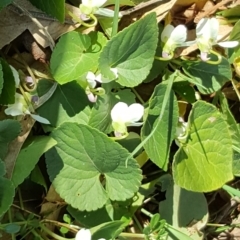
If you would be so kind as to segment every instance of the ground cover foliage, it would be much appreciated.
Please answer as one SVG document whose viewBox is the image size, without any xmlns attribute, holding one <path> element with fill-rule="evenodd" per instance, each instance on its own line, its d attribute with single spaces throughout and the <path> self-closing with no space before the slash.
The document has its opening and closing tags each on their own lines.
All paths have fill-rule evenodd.
<svg viewBox="0 0 240 240">
<path fill-rule="evenodd" d="M 239 182 L 240 170 L 239 89 L 240 19 L 240 1 L 151 0 L 147 1 L 135 0 L 81 0 L 50 0 L 5 0 L 0 3 L 1 49 L 0 70 L 0 239 L 75 239 L 79 240 L 102 239 L 145 239 L 149 240 L 172 239 L 190 240 L 211 239 L 240 239 L 239 224 Z"/>
</svg>

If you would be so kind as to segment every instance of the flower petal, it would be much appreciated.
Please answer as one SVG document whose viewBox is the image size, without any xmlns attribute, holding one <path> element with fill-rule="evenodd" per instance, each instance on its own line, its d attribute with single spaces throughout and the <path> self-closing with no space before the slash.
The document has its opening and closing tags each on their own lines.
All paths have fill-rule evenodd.
<svg viewBox="0 0 240 240">
<path fill-rule="evenodd" d="M 81 230 L 77 232 L 75 239 L 76 240 L 91 240 L 91 234 L 90 230 L 86 229 L 81 229 Z"/>
<path fill-rule="evenodd" d="M 100 74 L 96 75 L 95 80 L 96 81 L 100 83 L 102 83 L 102 76 L 103 75 Z"/>
<path fill-rule="evenodd" d="M 198 23 L 196 27 L 196 36 L 199 37 L 203 35 L 207 38 L 209 39 L 210 37 L 210 23 L 208 18 L 202 18 Z"/>
<path fill-rule="evenodd" d="M 9 107 L 5 109 L 4 113 L 8 115 L 15 116 L 24 115 L 23 110 L 23 104 L 20 102 L 16 102 L 15 104 L 9 105 Z"/>
<path fill-rule="evenodd" d="M 207 61 L 211 58 L 208 58 L 208 53 L 206 52 L 201 52 L 200 56 L 202 61 Z"/>
<path fill-rule="evenodd" d="M 239 42 L 237 41 L 224 41 L 226 42 L 222 42 L 216 43 L 222 47 L 227 48 L 233 48 L 239 45 Z"/>
<path fill-rule="evenodd" d="M 110 9 L 104 8 L 98 8 L 95 12 L 95 14 L 101 15 L 101 16 L 113 18 L 114 16 L 114 11 Z M 120 18 L 120 15 L 119 16 Z"/>
<path fill-rule="evenodd" d="M 95 78 L 96 78 L 94 73 L 89 71 L 86 76 L 87 81 L 89 85 L 91 88 L 95 88 L 96 87 L 96 83 Z"/>
<path fill-rule="evenodd" d="M 175 45 L 181 45 L 186 41 L 187 35 L 187 28 L 183 25 L 177 25 L 179 26 L 175 27 L 170 36 L 171 40 L 175 43 L 177 44 Z"/>
<path fill-rule="evenodd" d="M 219 23 L 217 19 L 215 18 L 211 18 L 209 21 L 210 26 L 211 40 L 212 38 L 213 42 L 216 42 L 217 40 L 217 38 L 219 30 Z"/>
<path fill-rule="evenodd" d="M 111 113 L 111 117 L 113 122 L 115 122 L 126 123 L 128 120 L 129 119 L 127 115 L 128 115 L 128 105 L 126 103 L 122 102 L 119 102 L 112 108 Z"/>
<path fill-rule="evenodd" d="M 91 92 L 87 94 L 88 100 L 93 103 L 95 103 L 97 100 L 97 95 L 95 95 Z"/>
<path fill-rule="evenodd" d="M 92 6 L 95 7 L 99 8 L 100 7 L 104 5 L 107 1 L 108 0 L 92 0 Z"/>
<path fill-rule="evenodd" d="M 38 115 L 32 114 L 28 114 L 31 115 L 32 118 L 41 123 L 46 124 L 50 124 L 50 123 L 47 119 L 42 117 Z"/>
<path fill-rule="evenodd" d="M 82 0 L 82 5 L 87 6 L 92 6 L 92 1 L 90 0 Z"/>
<path fill-rule="evenodd" d="M 173 26 L 169 24 L 170 25 L 166 25 L 161 34 L 161 41 L 165 43 L 166 41 L 167 43 L 167 41 L 174 29 L 174 28 Z"/>
<path fill-rule="evenodd" d="M 131 104 L 128 108 L 128 123 L 134 123 L 140 120 L 142 117 L 144 113 L 144 108 L 141 104 L 137 103 L 133 103 L 135 104 Z"/>
</svg>

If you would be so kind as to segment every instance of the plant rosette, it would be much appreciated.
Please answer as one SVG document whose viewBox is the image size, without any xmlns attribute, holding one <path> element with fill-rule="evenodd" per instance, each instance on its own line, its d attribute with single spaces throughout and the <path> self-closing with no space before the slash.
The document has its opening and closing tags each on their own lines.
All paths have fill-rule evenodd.
<svg viewBox="0 0 240 240">
<path fill-rule="evenodd" d="M 129 107 L 126 103 L 122 102 L 118 102 L 112 109 L 111 112 L 112 124 L 114 131 L 115 136 L 121 138 L 128 135 L 127 128 L 129 126 L 140 126 L 144 123 L 142 122 L 138 122 L 142 117 L 144 113 L 144 108 L 141 104 L 137 103 L 131 104 Z"/>
<path fill-rule="evenodd" d="M 221 61 L 221 56 L 212 50 L 212 46 L 217 44 L 218 45 L 225 48 L 232 48 L 236 47 L 239 43 L 238 41 L 230 41 L 218 42 L 218 39 L 221 38 L 218 34 L 219 30 L 219 23 L 217 19 L 215 18 L 207 19 L 209 18 L 202 18 L 197 25 L 196 30 L 196 34 L 197 38 L 196 41 L 201 54 L 200 56 L 202 61 L 207 61 L 211 58 L 208 58 L 208 53 L 212 53 L 218 56 L 220 60 L 216 62 L 218 63 Z"/>
</svg>

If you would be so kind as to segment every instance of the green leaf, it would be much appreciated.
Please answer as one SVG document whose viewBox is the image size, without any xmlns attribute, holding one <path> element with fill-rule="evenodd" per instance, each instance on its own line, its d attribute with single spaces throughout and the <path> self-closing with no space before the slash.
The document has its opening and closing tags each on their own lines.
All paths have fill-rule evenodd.
<svg viewBox="0 0 240 240">
<path fill-rule="evenodd" d="M 152 67 L 153 62 L 158 40 L 158 30 L 155 12 L 147 15 L 147 16 L 126 28 L 113 37 L 107 44 L 100 55 L 99 64 L 99 68 L 104 77 L 108 78 L 109 80 L 113 80 L 115 77 L 110 68 L 116 68 L 118 72 L 118 78 L 117 82 L 124 86 L 133 87 L 141 83 L 148 75 Z"/>
<path fill-rule="evenodd" d="M 149 102 L 149 107 L 147 119 L 145 121 L 143 127 L 141 131 L 141 135 L 143 140 L 148 136 L 152 130 L 156 127 L 155 131 L 150 139 L 145 143 L 144 147 L 149 157 L 155 164 L 161 168 L 166 171 L 168 167 L 169 156 L 171 143 L 175 137 L 175 135 L 178 119 L 178 108 L 177 101 L 172 90 L 170 93 L 169 98 L 163 114 L 162 121 L 158 123 L 161 110 L 163 106 L 164 96 L 168 85 L 162 84 L 157 85 L 151 98 Z"/>
<path fill-rule="evenodd" d="M 203 101 L 199 101 L 194 104 L 189 117 L 188 126 L 188 136 L 185 142 L 175 154 L 173 166 L 173 176 L 176 184 L 188 190 L 199 192 L 207 192 L 215 190 L 221 187 L 225 183 L 233 179 L 232 168 L 233 153 L 232 148 L 232 142 L 227 123 L 226 122 L 220 112 L 212 105 Z"/>
<path fill-rule="evenodd" d="M 142 177 L 141 172 L 137 163 L 133 158 L 130 159 L 128 167 L 126 168 L 123 160 L 128 157 L 129 153 L 117 143 L 108 138 L 107 136 L 97 130 L 85 125 L 73 123 L 64 123 L 52 133 L 53 137 L 58 143 L 54 150 L 49 151 L 46 155 L 49 176 L 53 180 L 53 185 L 62 198 L 73 207 L 82 211 L 86 210 L 91 211 L 95 210 L 104 206 L 108 199 L 115 201 L 123 201 L 132 197 L 134 193 L 138 191 Z"/>
<path fill-rule="evenodd" d="M 157 129 L 159 124 L 161 124 L 161 122 L 163 118 L 166 107 L 170 98 L 172 89 L 172 85 L 174 81 L 178 76 L 177 75 L 177 71 L 176 71 L 172 74 L 167 74 L 163 77 L 166 78 L 167 78 L 167 86 L 166 90 L 164 94 L 163 102 L 162 103 L 162 107 L 158 118 L 156 122 L 156 124 L 148 136 L 146 136 L 144 140 L 136 147 L 129 157 L 131 157 L 135 155 L 150 139 L 154 134 Z M 128 159 L 127 157 L 126 161 L 126 165 L 127 165 Z"/>
<path fill-rule="evenodd" d="M 88 35 L 83 34 L 78 32 L 70 32 L 62 36 L 56 46 L 51 57 L 50 64 L 52 74 L 55 80 L 62 84 L 75 80 L 76 80 L 89 71 L 95 72 L 97 69 L 98 60 L 100 53 L 105 45 L 107 40 L 103 34 L 99 32 L 92 32 Z"/>
<path fill-rule="evenodd" d="M 217 91 L 227 82 L 232 78 L 232 74 L 231 67 L 227 59 L 223 57 L 222 56 L 222 60 L 220 64 L 216 65 L 209 64 L 205 62 L 201 61 L 197 62 L 183 61 L 183 69 L 185 73 L 189 76 L 192 83 L 196 84 L 200 92 L 204 94 L 209 94 Z M 212 54 L 210 57 L 213 58 Z"/>
<path fill-rule="evenodd" d="M 240 177 L 240 153 L 236 151 L 233 151 L 233 172 L 234 176 Z"/>
<path fill-rule="evenodd" d="M 15 101 L 15 90 L 16 90 L 14 77 L 12 71 L 10 67 L 6 61 L 2 59 L 0 59 L 0 60 L 2 67 L 3 76 L 4 82 L 2 90 L 0 97 L 0 104 L 6 105 L 11 104 L 13 104 Z"/>
<path fill-rule="evenodd" d="M 39 136 L 34 138 L 32 142 L 26 147 L 22 149 L 21 150 L 17 158 L 13 172 L 12 179 L 11 179 L 15 187 L 15 188 L 24 181 L 24 179 L 28 177 L 31 172 L 34 168 L 38 161 L 41 156 L 42 155 L 56 144 L 55 140 L 48 136 Z"/>
<path fill-rule="evenodd" d="M 19 232 L 21 228 L 19 225 L 15 224 L 9 224 L 4 228 L 5 232 L 12 234 Z"/>
<path fill-rule="evenodd" d="M 239 59 L 240 51 L 240 45 L 238 45 L 238 46 L 234 48 L 228 49 L 228 54 L 229 60 L 228 58 L 229 63 L 231 63 L 232 65 L 233 62 L 238 60 Z M 232 40 L 240 41 L 240 20 L 238 20 L 234 26 L 230 34 L 230 35 L 229 39 Z M 239 65 L 239 63 L 236 64 Z"/>
<path fill-rule="evenodd" d="M 240 17 L 240 6 L 238 5 L 232 8 L 221 11 L 216 14 L 222 16 L 226 18 L 231 18 L 231 17 L 233 18 Z"/>
<path fill-rule="evenodd" d="M 193 87 L 189 82 L 185 81 L 181 82 L 176 82 L 173 84 L 173 88 L 174 92 L 175 92 L 180 96 L 182 100 L 186 100 L 189 103 L 194 103 L 196 101 L 194 88 Z"/>
<path fill-rule="evenodd" d="M 105 133 L 110 133 L 112 130 L 112 126 L 111 124 L 112 122 L 110 114 L 109 114 L 114 106 L 114 105 L 120 101 L 122 101 L 128 104 L 131 104 L 135 102 L 135 96 L 131 91 L 130 89 L 126 89 L 122 90 L 118 89 L 118 91 L 110 91 L 112 90 L 110 86 L 106 86 L 105 88 L 106 90 L 106 94 L 98 98 L 98 100 L 94 106 L 93 106 L 91 115 L 89 121 L 89 125 Z"/>
<path fill-rule="evenodd" d="M 13 0 L 1 0 L 0 3 L 0 11 L 2 9 L 13 2 Z"/>
<path fill-rule="evenodd" d="M 224 118 L 228 124 L 230 132 L 232 139 L 233 149 L 239 152 L 240 153 L 239 145 L 240 139 L 240 130 L 233 115 L 232 114 L 230 109 L 229 108 L 228 102 L 226 98 L 223 94 L 223 93 L 219 91 L 218 93 L 220 104 L 221 110 Z"/>
<path fill-rule="evenodd" d="M 191 237 L 191 239 L 197 240 L 203 239 L 199 235 L 199 231 L 207 224 L 208 218 L 208 207 L 207 202 L 203 193 L 198 193 L 189 191 L 182 188 L 173 183 L 172 175 L 171 177 L 169 173 L 160 178 L 160 182 L 162 181 L 166 184 L 168 181 L 168 185 L 166 191 L 166 199 L 160 202 L 159 207 L 159 211 L 161 218 L 166 220 L 168 224 L 170 224 L 176 229 Z M 168 239 L 177 239 L 171 237 Z"/>
<path fill-rule="evenodd" d="M 0 150 L 1 148 L 0 154 L 0 158 L 4 159 L 8 149 L 8 144 L 18 136 L 21 130 L 21 126 L 18 121 L 9 119 L 1 121 L 0 122 Z"/>
<path fill-rule="evenodd" d="M 0 95 L 1 95 L 3 87 L 4 82 L 3 73 L 2 66 L 0 63 Z"/>
<path fill-rule="evenodd" d="M 15 190 L 12 182 L 8 179 L 3 177 L 3 176 L 5 173 L 5 168 L 4 163 L 0 158 L 0 217 L 2 217 L 4 213 L 8 210 L 12 203 L 14 198 L 15 192 Z"/>
<path fill-rule="evenodd" d="M 128 214 L 128 210 L 127 206 L 122 206 L 117 202 L 112 203 L 108 201 L 103 208 L 98 209 L 95 211 L 80 211 L 69 206 L 68 207 L 67 209 L 69 212 L 73 217 L 87 228 L 90 228 L 98 225 L 104 223 L 117 220 L 120 220 L 123 216 Z"/>
<path fill-rule="evenodd" d="M 65 0 L 29 0 L 30 2 L 38 8 L 52 16 L 59 20 L 62 24 L 64 22 L 65 18 Z"/>
<path fill-rule="evenodd" d="M 126 226 L 126 224 L 122 221 L 112 221 L 110 222 L 106 222 L 91 229 L 92 237 L 93 240 L 97 240 L 101 238 L 108 239 L 115 239 L 123 230 Z"/>
<path fill-rule="evenodd" d="M 31 173 L 30 177 L 31 181 L 32 181 L 40 185 L 44 188 L 46 193 L 47 193 L 47 185 L 43 175 L 38 165 L 37 164 Z"/>
<path fill-rule="evenodd" d="M 90 112 L 89 103 L 85 92 L 77 82 L 75 81 L 62 85 L 58 85 L 54 93 L 51 97 L 47 102 L 37 109 L 39 115 L 48 119 L 53 127 L 57 127 L 64 122 L 70 122 L 75 121 L 81 123 L 88 123 L 89 119 Z M 47 80 L 41 80 L 38 84 L 38 92 L 40 96 L 42 95 L 50 89 L 53 83 Z M 44 126 L 44 129 L 49 129 L 49 126 Z"/>
</svg>

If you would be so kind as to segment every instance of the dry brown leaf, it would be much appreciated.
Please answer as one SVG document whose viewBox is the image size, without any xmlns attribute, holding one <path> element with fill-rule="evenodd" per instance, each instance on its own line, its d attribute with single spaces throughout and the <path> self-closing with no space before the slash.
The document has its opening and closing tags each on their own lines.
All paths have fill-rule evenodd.
<svg viewBox="0 0 240 240">
<path fill-rule="evenodd" d="M 40 31 L 39 28 L 28 16 L 22 16 L 12 11 L 7 7 L 0 12 L 0 48 L 1 48 L 8 44 L 17 37 L 21 34 L 27 29 L 29 30 L 35 39 L 41 46 L 45 48 L 50 46 L 49 40 L 41 29 Z M 54 40 L 55 40 L 65 33 L 73 30 L 79 27 L 79 24 L 74 25 L 64 24 L 59 23 L 61 22 L 45 20 L 38 19 L 40 23 L 44 26 Z M 16 0 L 15 2 L 29 11 L 42 12 L 32 5 L 29 1 L 25 0 Z M 77 12 L 81 11 L 77 8 L 69 5 L 65 7 L 67 7 L 71 12 Z"/>
<path fill-rule="evenodd" d="M 174 5 L 177 1 L 178 0 L 171 0 L 166 3 L 161 4 L 153 9 L 145 12 L 145 15 L 144 13 L 143 17 L 148 14 L 152 12 L 156 12 L 157 18 L 157 22 L 158 22 L 162 21 Z"/>
<path fill-rule="evenodd" d="M 48 192 L 46 197 L 44 198 L 48 201 L 42 204 L 40 214 L 45 218 L 52 220 L 58 220 L 58 219 L 61 209 L 60 205 L 63 205 L 60 203 L 64 203 L 64 201 L 55 190 L 53 186 L 54 185 L 51 185 Z M 46 226 L 51 230 L 53 231 L 55 226 L 52 224 L 47 224 Z"/>
<path fill-rule="evenodd" d="M 8 151 L 8 152 L 4 160 L 6 168 L 6 177 L 10 179 L 11 179 L 17 157 L 21 149 L 23 144 L 28 136 L 35 122 L 35 121 L 31 116 L 27 115 L 24 119 L 20 121 L 21 127 L 21 132 L 19 136 L 9 144 Z"/>
</svg>

